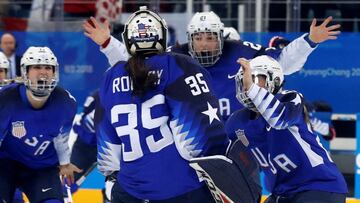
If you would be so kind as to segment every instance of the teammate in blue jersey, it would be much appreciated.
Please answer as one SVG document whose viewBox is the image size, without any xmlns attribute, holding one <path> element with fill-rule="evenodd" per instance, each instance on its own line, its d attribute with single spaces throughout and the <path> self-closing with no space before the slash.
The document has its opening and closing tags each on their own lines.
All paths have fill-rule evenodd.
<svg viewBox="0 0 360 203">
<path fill-rule="evenodd" d="M 65 90 L 57 86 L 59 73 L 57 59 L 51 50 L 47 47 L 30 47 L 24 54 L 21 60 L 21 68 L 24 84 L 14 84 L 4 87 L 0 92 L 0 191 L 0 199 L 5 202 L 11 202 L 15 188 L 20 188 L 27 196 L 30 202 L 63 202 L 61 181 L 59 175 L 63 178 L 67 177 L 69 182 L 73 181 L 73 173 L 82 171 L 70 163 L 70 155 L 67 142 L 69 133 L 76 110 L 76 103 L 73 97 Z"/>
<path fill-rule="evenodd" d="M 260 56 L 248 62 L 244 59 L 238 59 L 242 67 L 236 76 L 237 92 L 237 98 L 246 108 L 233 113 L 226 123 L 226 130 L 232 139 L 238 138 L 247 147 L 249 152 L 255 157 L 265 174 L 265 184 L 268 190 L 272 193 L 265 202 L 269 203 L 296 203 L 309 202 L 338 203 L 345 202 L 347 190 L 346 182 L 327 152 L 320 143 L 319 137 L 313 131 L 305 109 L 303 96 L 295 91 L 280 91 L 284 78 L 280 64 L 272 58 L 265 56 Z"/>
<path fill-rule="evenodd" d="M 166 48 L 167 28 L 165 21 L 157 14 L 142 7 L 130 17 L 125 25 L 123 37 L 127 50 L 132 56 L 127 62 L 121 61 L 107 71 L 99 92 L 100 103 L 95 112 L 96 128 L 98 143 L 98 163 L 102 172 L 107 173 L 120 169 L 117 175 L 117 181 L 112 190 L 112 202 L 124 202 L 128 203 L 148 201 L 152 202 L 214 202 L 209 191 L 203 182 L 199 181 L 195 171 L 189 165 L 188 160 L 195 157 L 218 154 L 225 154 L 230 142 L 225 132 L 218 109 L 218 103 L 211 90 L 208 73 L 189 57 L 184 55 L 164 52 Z M 120 164 L 115 160 L 120 159 Z"/>
</svg>

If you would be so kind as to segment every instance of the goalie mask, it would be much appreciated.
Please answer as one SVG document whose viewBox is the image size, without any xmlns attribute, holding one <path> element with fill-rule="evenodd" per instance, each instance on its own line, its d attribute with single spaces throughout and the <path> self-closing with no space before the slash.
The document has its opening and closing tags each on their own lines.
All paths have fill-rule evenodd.
<svg viewBox="0 0 360 203">
<path fill-rule="evenodd" d="M 189 51 L 190 55 L 194 58 L 197 59 L 200 64 L 205 67 L 211 66 L 215 64 L 219 59 L 222 53 L 223 43 L 223 37 L 224 25 L 221 21 L 219 17 L 213 12 L 197 12 L 192 18 L 189 23 L 187 27 L 187 31 Z M 208 50 L 201 50 L 193 43 L 197 41 L 196 36 L 202 33 L 208 34 L 205 38 L 209 38 L 217 40 L 217 44 L 216 48 L 212 48 Z"/>
<path fill-rule="evenodd" d="M 250 61 L 250 65 L 251 71 L 255 85 L 259 83 L 259 78 L 262 77 L 265 79 L 265 89 L 269 91 L 270 93 L 275 94 L 281 89 L 283 81 L 284 81 L 284 77 L 281 66 L 276 60 L 268 56 L 262 55 L 264 56 L 259 56 L 255 58 Z M 243 71 L 241 67 L 235 78 L 236 82 L 236 96 L 239 102 L 245 107 L 249 109 L 258 112 L 255 106 L 251 100 L 247 95 L 244 89 L 243 84 Z"/>
<path fill-rule="evenodd" d="M 58 64 L 56 56 L 53 53 L 48 47 L 29 47 L 26 51 L 21 59 L 21 71 L 24 83 L 27 88 L 31 91 L 34 96 L 39 98 L 47 96 L 54 90 L 59 80 Z M 51 66 L 53 73 L 51 77 L 46 74 L 39 74 L 35 80 L 29 78 L 29 68 L 38 65 Z"/>
<path fill-rule="evenodd" d="M 124 32 L 123 32 L 122 36 L 128 52 L 132 55 L 137 53 L 145 55 L 164 52 L 166 50 L 167 38 L 167 26 L 165 20 L 160 17 L 157 13 L 147 10 L 147 6 L 142 6 L 139 10 L 134 13 L 130 16 L 125 24 Z"/>
</svg>

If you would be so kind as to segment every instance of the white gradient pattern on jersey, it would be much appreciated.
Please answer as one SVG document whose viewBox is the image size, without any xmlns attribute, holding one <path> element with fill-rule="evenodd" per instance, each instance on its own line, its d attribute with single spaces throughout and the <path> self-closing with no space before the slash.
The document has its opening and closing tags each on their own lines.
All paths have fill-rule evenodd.
<svg viewBox="0 0 360 203">
<path fill-rule="evenodd" d="M 183 124 L 179 125 L 179 120 L 177 119 L 170 122 L 170 128 L 171 128 L 175 143 L 177 149 L 180 154 L 184 159 L 189 160 L 192 158 L 197 157 L 201 152 L 201 150 L 194 150 L 196 146 L 197 145 L 191 144 L 194 139 L 194 137 L 186 139 L 187 135 L 188 135 L 189 131 L 182 132 Z"/>
<path fill-rule="evenodd" d="M 310 144 L 305 141 L 300 135 L 298 127 L 294 126 L 292 126 L 288 128 L 289 130 L 296 140 L 298 142 L 305 153 L 312 167 L 315 167 L 321 164 L 324 164 L 323 158 L 319 155 L 314 152 L 311 148 Z"/>
<path fill-rule="evenodd" d="M 88 130 L 93 133 L 95 133 L 94 124 L 94 117 L 95 109 L 93 110 L 87 115 L 86 114 L 86 118 L 85 118 L 87 122 L 85 122 Z"/>
<path fill-rule="evenodd" d="M 270 126 L 276 129 L 282 129 L 287 127 L 288 125 L 282 121 L 282 122 L 278 123 L 280 118 L 283 114 L 285 110 L 285 106 L 281 108 L 281 112 L 275 117 L 272 117 L 275 111 L 275 110 L 280 111 L 280 109 L 276 109 L 279 107 L 280 102 L 271 94 L 265 89 L 261 88 L 257 85 L 253 84 L 249 90 L 248 95 L 258 110 L 263 116 Z M 273 100 L 276 100 L 274 107 L 268 108 L 270 104 Z M 264 97 L 268 94 L 266 98 Z"/>
<path fill-rule="evenodd" d="M 61 133 L 53 139 L 54 144 L 54 148 L 55 148 L 57 153 L 60 165 L 70 164 L 70 150 L 68 142 L 69 138 L 69 132 L 66 133 Z"/>
<path fill-rule="evenodd" d="M 105 146 L 101 146 L 102 150 L 102 151 L 98 150 L 98 160 L 97 158 L 98 163 L 98 167 L 99 171 L 105 175 L 110 175 L 112 172 L 120 170 L 120 163 L 121 151 L 122 149 L 121 144 L 113 144 L 109 142 L 104 141 Z"/>
</svg>

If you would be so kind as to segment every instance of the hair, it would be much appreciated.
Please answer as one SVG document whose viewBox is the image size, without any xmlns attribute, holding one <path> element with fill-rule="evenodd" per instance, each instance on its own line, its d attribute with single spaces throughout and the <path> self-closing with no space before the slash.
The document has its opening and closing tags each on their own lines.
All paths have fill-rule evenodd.
<svg viewBox="0 0 360 203">
<path fill-rule="evenodd" d="M 145 63 L 145 59 L 143 55 L 135 54 L 128 61 L 125 66 L 125 69 L 129 74 L 133 84 L 133 94 L 136 96 L 142 96 L 146 91 L 150 89 L 154 89 L 157 85 L 158 77 L 155 73 L 151 73 L 149 72 L 149 68 Z"/>
</svg>

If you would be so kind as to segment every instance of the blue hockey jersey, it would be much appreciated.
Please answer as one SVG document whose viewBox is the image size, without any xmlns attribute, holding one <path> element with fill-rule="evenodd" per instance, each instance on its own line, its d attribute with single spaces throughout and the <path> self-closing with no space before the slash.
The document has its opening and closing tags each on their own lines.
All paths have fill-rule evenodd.
<svg viewBox="0 0 360 203">
<path fill-rule="evenodd" d="M 51 94 L 43 107 L 39 109 L 34 109 L 30 104 L 26 95 L 26 87 L 22 84 L 13 84 L 3 88 L 0 92 L 0 139 L 1 143 L 0 150 L 0 158 L 8 158 L 18 161 L 27 166 L 35 169 L 69 163 L 70 156 L 67 143 L 69 133 L 71 129 L 73 119 L 76 113 L 76 101 L 68 92 L 60 87 L 56 87 Z"/>
<path fill-rule="evenodd" d="M 277 59 L 281 52 L 281 50 L 268 49 L 267 50 L 259 45 L 255 45 L 249 42 L 235 41 L 225 40 L 224 43 L 223 52 L 219 60 L 212 66 L 205 68 L 209 72 L 212 78 L 212 85 L 214 88 L 214 92 L 219 101 L 220 112 L 224 121 L 236 110 L 243 108 L 243 106 L 237 101 L 236 96 L 236 91 L 234 78 L 240 67 L 240 66 L 236 61 L 240 58 L 252 59 L 258 56 L 267 54 Z M 172 47 L 171 51 L 179 53 L 188 54 L 188 44 L 183 44 L 177 47 Z"/>
<path fill-rule="evenodd" d="M 112 164 L 108 161 L 119 155 L 121 148 L 120 170 L 118 174 L 118 182 L 126 191 L 138 198 L 156 200 L 166 199 L 180 195 L 203 186 L 195 172 L 188 164 L 189 159 L 195 157 L 218 154 L 224 154 L 229 143 L 219 112 L 217 100 L 212 93 L 207 72 L 188 56 L 170 53 L 150 57 L 145 63 L 152 69 L 150 71 L 158 76 L 159 80 L 155 89 L 150 90 L 140 97 L 132 95 L 132 84 L 128 73 L 124 68 L 125 62 L 121 62 L 107 71 L 104 81 L 100 89 L 100 99 L 102 110 L 97 108 L 95 116 L 97 121 L 101 118 L 97 130 L 99 143 L 98 150 L 98 162 L 104 171 L 117 166 L 102 167 L 101 165 Z"/>
<path fill-rule="evenodd" d="M 245 108 L 236 112 L 231 115 L 226 124 L 226 129 L 229 135 L 233 139 L 239 138 L 248 148 L 249 153 L 253 154 L 265 174 L 265 184 L 267 189 L 275 195 L 284 196 L 307 190 L 316 190 L 340 193 L 347 193 L 347 187 L 344 178 L 331 159 L 327 151 L 322 146 L 318 137 L 312 130 L 308 120 L 304 115 L 304 101 L 302 95 L 294 91 L 284 91 L 274 96 L 264 89 L 254 84 L 250 89 L 248 94 L 261 115 L 259 115 Z"/>
<path fill-rule="evenodd" d="M 82 113 L 81 114 L 81 119 L 77 122 L 74 123 L 73 128 L 74 131 L 83 142 L 87 144 L 92 146 L 96 146 L 96 135 L 94 127 L 94 122 L 95 104 L 97 99 L 98 101 L 99 97 L 99 91 L 97 90 L 87 97 L 84 104 L 83 108 L 84 108 Z"/>
</svg>

